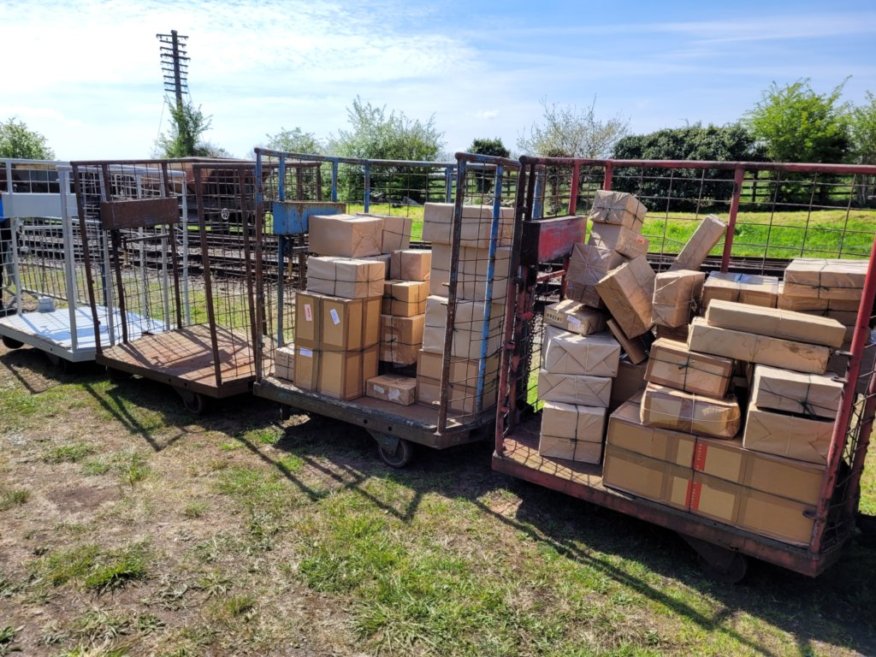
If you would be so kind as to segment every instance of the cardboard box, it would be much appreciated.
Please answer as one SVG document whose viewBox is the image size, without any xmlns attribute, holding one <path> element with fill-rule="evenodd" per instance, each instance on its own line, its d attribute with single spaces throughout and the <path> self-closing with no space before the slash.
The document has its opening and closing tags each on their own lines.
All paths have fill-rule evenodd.
<svg viewBox="0 0 876 657">
<path fill-rule="evenodd" d="M 661 427 L 677 431 L 721 438 L 732 438 L 738 433 L 741 422 L 741 411 L 735 396 L 731 395 L 722 399 L 718 399 L 686 393 L 663 386 L 649 383 L 644 391 L 640 410 L 641 421 L 648 426 Z"/>
<path fill-rule="evenodd" d="M 627 337 L 634 338 L 648 331 L 652 325 L 652 300 L 654 291 L 655 273 L 643 256 L 623 264 L 612 270 L 596 284 L 597 293 Z"/>
<path fill-rule="evenodd" d="M 489 250 L 464 247 L 460 247 L 457 265 L 457 299 L 481 301 L 485 300 L 488 277 Z M 431 294 L 447 297 L 448 293 L 451 269 L 451 246 L 435 243 L 432 252 L 432 266 L 430 284 Z M 509 276 L 511 247 L 497 247 L 495 253 L 492 290 L 492 299 L 497 300 L 506 298 Z"/>
<path fill-rule="evenodd" d="M 634 364 L 625 358 L 619 360 L 618 373 L 612 381 L 609 410 L 613 411 L 624 403 L 638 395 L 645 388 L 646 384 L 644 377 L 647 367 L 647 363 Z M 638 420 L 638 401 L 636 407 L 636 416 Z"/>
<path fill-rule="evenodd" d="M 491 240 L 492 206 L 488 205 L 475 206 L 468 205 L 462 207 L 462 217 L 460 246 L 479 248 L 488 248 Z M 451 244 L 454 203 L 425 203 L 424 208 L 424 218 L 422 239 L 428 242 L 446 244 Z M 498 233 L 498 246 L 511 246 L 513 236 L 514 208 L 500 207 Z"/>
<path fill-rule="evenodd" d="M 713 215 L 708 215 L 700 224 L 670 267 L 670 271 L 681 270 L 699 270 L 710 251 L 724 235 L 726 230 L 726 224 Z"/>
<path fill-rule="evenodd" d="M 295 386 L 302 390 L 309 391 L 315 391 L 318 387 L 318 379 L 320 368 L 320 352 L 296 344 L 294 356 L 296 366 L 293 379 Z"/>
<path fill-rule="evenodd" d="M 613 250 L 629 258 L 634 258 L 648 254 L 649 240 L 640 234 L 637 230 L 629 229 L 617 224 L 605 223 L 593 221 L 588 244 L 597 248 Z"/>
<path fill-rule="evenodd" d="M 811 290 L 807 289 L 805 295 L 799 296 L 788 294 L 785 289 L 785 283 L 780 281 L 777 305 L 779 308 L 801 312 L 825 311 L 844 311 L 857 313 L 860 302 L 860 295 L 855 299 L 837 299 L 821 298 L 815 295 Z"/>
<path fill-rule="evenodd" d="M 693 461 L 693 470 L 753 489 L 805 503 L 816 504 L 819 498 L 821 485 L 824 472 L 824 467 L 745 449 L 740 439 L 720 440 L 704 438 L 697 438 Z"/>
<path fill-rule="evenodd" d="M 620 345 L 609 333 L 605 332 L 584 336 L 560 330 L 554 327 L 546 327 L 542 356 L 542 368 L 550 372 L 560 374 L 588 374 L 594 376 L 613 377 L 617 374 L 620 355 Z"/>
<path fill-rule="evenodd" d="M 672 327 L 686 326 L 698 306 L 705 279 L 705 273 L 688 270 L 679 270 L 657 273 L 654 282 L 654 290 L 652 300 L 652 320 L 654 324 Z"/>
<path fill-rule="evenodd" d="M 295 369 L 294 364 L 295 344 L 288 344 L 274 350 L 274 376 L 285 380 L 294 381 L 294 373 Z"/>
<path fill-rule="evenodd" d="M 369 298 L 382 296 L 385 277 L 385 264 L 375 260 L 310 256 L 307 261 L 307 291 L 343 298 Z"/>
<path fill-rule="evenodd" d="M 688 346 L 691 351 L 722 356 L 748 362 L 805 372 L 821 374 L 825 372 L 830 351 L 827 347 L 807 344 L 741 331 L 726 329 L 709 325 L 704 318 L 694 318 L 691 324 Z"/>
<path fill-rule="evenodd" d="M 381 254 L 390 254 L 398 250 L 408 249 L 410 245 L 411 232 L 412 228 L 412 219 L 409 217 L 393 216 L 381 216 L 383 223 L 381 238 Z"/>
<path fill-rule="evenodd" d="M 825 464 L 833 430 L 833 421 L 827 420 L 811 419 L 760 409 L 753 403 L 749 403 L 743 440 L 743 446 L 749 449 L 817 464 Z"/>
<path fill-rule="evenodd" d="M 686 392 L 716 398 L 723 398 L 727 393 L 733 374 L 733 360 L 725 358 L 690 351 L 685 343 L 677 342 L 659 338 L 652 344 L 645 377 L 648 382 L 666 386 Z"/>
<path fill-rule="evenodd" d="M 654 331 L 657 339 L 666 339 L 686 343 L 689 336 L 689 325 L 685 325 L 677 327 L 670 327 L 659 325 L 654 326 Z"/>
<path fill-rule="evenodd" d="M 835 419 L 839 409 L 843 393 L 843 384 L 833 377 L 829 376 L 801 373 L 759 365 L 754 368 L 751 400 L 759 409 L 782 411 L 795 414 Z"/>
<path fill-rule="evenodd" d="M 452 356 L 474 359 L 480 358 L 482 353 L 485 303 L 477 301 L 457 301 L 451 350 Z M 447 299 L 433 295 L 427 298 L 425 325 L 423 340 L 423 346 L 428 352 L 443 353 L 445 345 L 447 314 Z M 501 346 L 504 305 L 499 303 L 491 304 L 486 343 L 486 356 L 492 355 L 497 352 Z"/>
<path fill-rule="evenodd" d="M 377 298 L 365 299 L 347 299 L 305 292 L 299 292 L 296 296 L 296 344 L 314 349 L 339 351 L 356 350 L 376 345 L 379 340 L 381 299 Z"/>
<path fill-rule="evenodd" d="M 385 269 L 384 274 L 384 279 L 390 279 L 391 263 L 391 254 L 381 254 L 374 256 L 370 256 L 363 258 L 363 259 L 381 262 L 384 266 Z"/>
<path fill-rule="evenodd" d="M 628 338 L 624 332 L 613 319 L 607 319 L 606 324 L 608 329 L 621 346 L 622 352 L 632 363 L 637 364 L 644 362 L 647 358 L 647 355 L 644 338 L 650 335 L 646 333 L 642 337 L 634 338 Z"/>
<path fill-rule="evenodd" d="M 416 363 L 418 353 L 422 346 L 425 323 L 425 315 L 419 315 L 411 317 L 399 317 L 387 315 L 380 315 L 380 360 L 398 365 L 410 365 Z"/>
<path fill-rule="evenodd" d="M 328 397 L 345 400 L 355 399 L 364 395 L 366 381 L 378 375 L 378 349 L 377 346 L 358 351 L 325 351 L 319 352 L 318 363 L 319 367 L 318 388 L 319 393 Z"/>
<path fill-rule="evenodd" d="M 590 407 L 608 407 L 610 402 L 610 393 L 612 385 L 612 379 L 607 377 L 600 377 L 588 375 L 564 374 L 552 373 L 540 368 L 538 382 L 538 396 L 541 401 L 558 402 L 572 404 L 577 404 Z"/>
<path fill-rule="evenodd" d="M 450 357 L 449 382 L 474 387 L 476 386 L 480 363 L 478 359 Z M 421 350 L 418 355 L 418 361 L 417 374 L 429 379 L 440 380 L 442 375 L 443 361 L 443 354 Z M 497 379 L 499 360 L 499 354 L 487 358 L 484 362 L 485 381 L 489 382 Z"/>
<path fill-rule="evenodd" d="M 716 299 L 772 308 L 777 307 L 779 292 L 779 281 L 778 277 L 724 272 L 711 272 L 706 280 L 702 290 L 702 299 L 701 308 L 706 309 L 711 301 Z"/>
<path fill-rule="evenodd" d="M 309 250 L 318 255 L 354 258 L 381 254 L 381 246 L 383 226 L 383 220 L 377 217 L 367 216 L 356 216 L 345 214 L 335 215 L 314 215 L 309 218 Z"/>
<path fill-rule="evenodd" d="M 628 260 L 614 250 L 599 249 L 593 246 L 579 243 L 574 245 L 566 277 L 566 296 L 573 300 L 581 302 L 588 306 L 595 308 L 602 308 L 603 304 L 596 290 L 596 284 L 613 269 L 624 263 Z"/>
<path fill-rule="evenodd" d="M 681 467 L 690 468 L 692 464 L 696 445 L 696 436 L 661 428 L 647 426 L 642 423 L 640 417 L 640 400 L 637 396 L 635 399 L 625 402 L 610 415 L 608 422 L 608 429 L 606 437 L 606 445 L 645 456 L 652 459 L 668 462 Z"/>
<path fill-rule="evenodd" d="M 411 405 L 416 402 L 416 378 L 390 374 L 385 374 L 368 379 L 366 383 L 366 396 L 406 406 Z"/>
<path fill-rule="evenodd" d="M 689 466 L 685 467 L 654 459 L 608 444 L 605 449 L 603 469 L 603 484 L 607 487 L 616 489 L 679 509 L 688 510 L 690 505 L 690 495 L 693 473 Z"/>
<path fill-rule="evenodd" d="M 470 415 L 476 412 L 477 387 L 454 383 L 450 383 L 447 387 L 448 391 L 448 410 L 453 413 L 465 415 Z M 441 387 L 440 380 L 422 376 L 418 372 L 417 381 L 417 395 L 419 403 L 435 406 L 440 406 Z M 486 379 L 483 389 L 481 411 L 488 411 L 496 405 L 498 385 L 496 379 Z"/>
<path fill-rule="evenodd" d="M 784 542 L 804 546 L 810 543 L 816 508 L 810 505 L 762 492 L 700 473 L 695 473 L 690 498 L 690 512 Z"/>
<path fill-rule="evenodd" d="M 604 331 L 606 327 L 604 313 L 588 307 L 581 303 L 570 299 L 566 299 L 548 306 L 544 310 L 544 320 L 546 324 L 557 327 L 570 332 L 585 335 Z"/>
<path fill-rule="evenodd" d="M 715 300 L 710 305 L 705 316 L 709 325 L 732 330 L 741 331 L 799 342 L 828 346 L 837 348 L 842 345 L 845 334 L 845 327 L 835 320 L 777 308 L 767 308 L 720 300 Z"/>
<path fill-rule="evenodd" d="M 410 281 L 390 280 L 385 282 L 381 314 L 402 317 L 410 317 L 425 314 L 426 300 L 429 295 L 429 286 L 427 281 Z"/>
<path fill-rule="evenodd" d="M 429 281 L 431 274 L 432 251 L 419 249 L 405 249 L 396 251 L 391 254 L 390 275 L 393 280 Z"/>
<path fill-rule="evenodd" d="M 641 232 L 642 225 L 647 211 L 646 207 L 633 195 L 628 193 L 615 191 L 597 190 L 595 196 L 593 206 L 588 218 L 596 222 L 619 225 L 637 232 Z"/>
<path fill-rule="evenodd" d="M 868 260 L 830 259 L 801 259 L 794 259 L 786 268 L 784 278 L 784 293 L 790 296 L 808 296 L 822 299 L 860 301 L 868 266 Z"/>
<path fill-rule="evenodd" d="M 581 405 L 553 402 L 548 401 L 543 405 L 538 452 L 542 456 L 596 464 L 600 462 L 602 453 L 602 443 L 605 427 L 606 408 L 597 408 Z"/>
</svg>

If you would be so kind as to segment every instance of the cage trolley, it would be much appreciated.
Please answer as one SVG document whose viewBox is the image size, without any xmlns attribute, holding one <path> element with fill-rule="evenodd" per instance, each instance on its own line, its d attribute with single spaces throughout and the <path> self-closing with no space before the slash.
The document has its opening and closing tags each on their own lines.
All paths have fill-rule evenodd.
<svg viewBox="0 0 876 657">
<path fill-rule="evenodd" d="M 876 284 L 876 245 L 873 224 L 855 228 L 855 210 L 873 201 L 863 192 L 873 183 L 876 167 L 849 165 L 592 160 L 521 157 L 519 201 L 512 254 L 516 288 L 507 305 L 492 469 L 673 530 L 692 546 L 706 570 L 730 582 L 743 578 L 750 558 L 756 558 L 814 578 L 835 562 L 855 531 L 861 480 L 876 408 L 876 383 L 871 335 Z M 537 374 L 545 293 L 557 300 L 563 285 L 546 286 L 549 279 L 564 279 L 564 261 L 581 235 L 575 214 L 589 207 L 589 198 L 597 188 L 630 190 L 651 208 L 642 233 L 652 238 L 649 258 L 656 269 L 665 268 L 684 240 L 674 243 L 667 220 L 697 219 L 709 209 L 727 213 L 728 232 L 707 265 L 721 271 L 778 273 L 778 263 L 801 256 L 828 258 L 869 257 L 869 266 L 849 351 L 835 354 L 846 363 L 842 404 L 836 419 L 817 506 L 813 505 L 813 528 L 808 545 L 793 545 L 605 487 L 600 466 L 538 455 L 540 409 L 534 397 L 533 367 Z M 824 211 L 839 211 L 842 217 L 827 228 L 810 221 Z M 791 221 L 782 211 L 802 212 L 803 221 Z M 680 195 L 679 181 L 685 183 L 690 194 Z M 781 234 L 794 235 L 794 240 L 778 239 Z"/>
<path fill-rule="evenodd" d="M 481 252 L 482 268 L 491 267 L 483 288 L 488 299 L 492 292 L 502 204 L 513 202 L 519 162 L 499 159 L 487 170 L 474 160 L 457 167 L 449 163 L 372 160 L 313 156 L 256 149 L 257 169 L 269 166 L 279 172 L 279 176 L 256 175 L 260 182 L 258 219 L 273 218 L 272 232 L 279 238 L 278 276 L 274 282 L 257 271 L 264 261 L 259 252 L 267 236 L 256 239 L 256 321 L 262 333 L 256 343 L 257 378 L 253 394 L 279 403 L 285 414 L 295 410 L 331 417 L 363 428 L 376 440 L 380 458 L 391 467 L 403 467 L 411 461 L 417 446 L 442 449 L 484 439 L 494 418 L 493 404 L 488 397 L 496 391 L 495 370 L 488 371 L 490 362 L 497 364 L 498 340 L 502 317 L 498 303 L 484 304 L 484 313 L 470 320 L 468 326 L 455 316 L 459 300 L 456 275 L 463 250 L 460 246 L 463 221 L 477 224 L 487 237 Z M 307 251 L 307 215 L 284 200 L 287 177 L 282 175 L 286 158 L 319 160 L 330 173 L 330 212 L 341 212 L 345 209 L 413 214 L 420 203 L 450 201 L 453 208 L 450 254 L 452 265 L 447 289 L 444 346 L 449 345 L 455 333 L 464 328 L 488 337 L 495 354 L 487 350 L 487 340 L 470 379 L 453 390 L 447 384 L 451 362 L 451 350 L 444 348 L 441 358 L 441 397 L 432 403 L 403 406 L 365 396 L 346 401 L 297 387 L 293 382 L 274 375 L 274 351 L 295 341 L 294 312 L 296 293 L 305 289 L 304 255 Z M 481 202 L 479 216 L 462 218 L 463 205 Z M 295 255 L 299 257 L 295 276 L 288 276 Z M 489 178 L 493 195 L 484 192 L 483 178 Z M 393 371 L 384 362 L 380 372 Z M 263 220 L 257 224 L 257 233 L 266 225 Z M 346 191 L 345 204 L 337 198 Z"/>
</svg>

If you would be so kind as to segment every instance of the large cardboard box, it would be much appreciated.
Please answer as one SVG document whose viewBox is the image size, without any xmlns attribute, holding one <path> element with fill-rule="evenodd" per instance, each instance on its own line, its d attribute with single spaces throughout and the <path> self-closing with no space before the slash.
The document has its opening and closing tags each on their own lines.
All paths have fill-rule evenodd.
<svg viewBox="0 0 876 657">
<path fill-rule="evenodd" d="M 726 329 L 709 325 L 704 318 L 694 318 L 691 324 L 688 346 L 689 350 L 722 356 L 748 362 L 813 373 L 823 374 L 826 368 L 830 351 L 827 347 L 802 343 L 741 331 Z"/>
<path fill-rule="evenodd" d="M 478 359 L 451 357 L 450 361 L 449 378 L 450 383 L 463 385 L 471 387 L 476 387 L 480 364 Z M 418 355 L 418 362 L 417 373 L 428 379 L 440 381 L 443 367 L 443 354 L 421 350 Z M 497 354 L 484 360 L 485 383 L 496 382 L 500 355 Z"/>
<path fill-rule="evenodd" d="M 782 411 L 795 414 L 835 419 L 841 403 L 844 385 L 833 376 L 800 373 L 761 365 L 754 367 L 754 374 L 751 397 L 751 401 L 760 409 Z"/>
<path fill-rule="evenodd" d="M 777 307 L 779 292 L 779 281 L 778 277 L 725 272 L 711 272 L 706 280 L 702 290 L 702 309 L 707 308 L 710 302 L 717 299 L 772 308 Z"/>
<path fill-rule="evenodd" d="M 678 509 L 689 510 L 693 472 L 690 467 L 679 466 L 668 462 L 654 459 L 608 444 L 605 449 L 603 469 L 603 484 L 608 487 L 620 490 L 647 499 L 665 504 Z"/>
<path fill-rule="evenodd" d="M 576 243 L 573 248 L 566 277 L 566 296 L 573 300 L 581 302 L 588 306 L 595 308 L 604 307 L 596 289 L 596 284 L 613 269 L 627 262 L 627 258 L 612 250 L 600 249 L 593 246 L 581 243 Z"/>
<path fill-rule="evenodd" d="M 721 440 L 699 437 L 696 442 L 693 461 L 693 470 L 750 488 L 805 503 L 817 504 L 825 467 L 750 450 L 743 447 L 742 440 Z"/>
<path fill-rule="evenodd" d="M 395 280 L 429 281 L 431 274 L 432 251 L 419 249 L 405 249 L 392 252 L 390 263 L 390 277 Z"/>
<path fill-rule="evenodd" d="M 310 348 L 302 347 L 296 343 L 294 357 L 296 366 L 293 380 L 296 387 L 306 391 L 313 391 L 317 390 L 318 386 L 320 367 L 320 352 Z"/>
<path fill-rule="evenodd" d="M 784 278 L 784 293 L 790 296 L 808 296 L 824 299 L 859 301 L 861 297 L 868 266 L 868 260 L 828 259 L 795 259 L 786 268 Z"/>
<path fill-rule="evenodd" d="M 307 291 L 344 298 L 369 298 L 382 296 L 385 277 L 385 263 L 375 260 L 310 256 L 307 261 Z"/>
<path fill-rule="evenodd" d="M 646 382 L 644 377 L 647 367 L 647 363 L 634 364 L 626 358 L 622 358 L 619 362 L 618 371 L 612 382 L 609 408 L 610 412 L 615 410 L 622 404 L 635 397 L 645 388 Z M 638 402 L 636 405 L 638 418 Z"/>
<path fill-rule="evenodd" d="M 378 348 L 374 346 L 363 350 L 355 351 L 325 351 L 319 352 L 318 364 L 319 368 L 318 391 L 328 397 L 344 400 L 355 399 L 364 395 L 366 381 L 378 375 Z"/>
<path fill-rule="evenodd" d="M 390 280 L 385 282 L 381 314 L 403 317 L 410 317 L 425 314 L 426 300 L 429 295 L 429 286 L 427 281 L 412 281 Z"/>
<path fill-rule="evenodd" d="M 827 311 L 844 311 L 857 313 L 860 302 L 860 293 L 857 299 L 843 299 L 823 298 L 816 296 L 812 290 L 807 288 L 802 296 L 797 296 L 787 293 L 785 289 L 785 282 L 780 282 L 779 287 L 777 307 L 800 312 Z"/>
<path fill-rule="evenodd" d="M 743 446 L 749 449 L 817 464 L 825 464 L 833 431 L 833 420 L 810 419 L 761 409 L 750 401 L 743 438 Z"/>
<path fill-rule="evenodd" d="M 294 364 L 295 344 L 289 344 L 282 347 L 278 347 L 274 352 L 274 376 L 294 382 L 294 373 L 295 369 Z"/>
<path fill-rule="evenodd" d="M 731 395 L 722 399 L 718 399 L 686 393 L 663 386 L 649 383 L 644 391 L 640 410 L 641 421 L 648 426 L 661 427 L 681 432 L 720 438 L 732 438 L 738 433 L 741 422 L 741 411 L 735 396 Z"/>
<path fill-rule="evenodd" d="M 699 270 L 710 251 L 724 235 L 726 230 L 726 224 L 715 216 L 709 214 L 700 224 L 670 267 L 670 271 L 685 269 L 690 270 Z"/>
<path fill-rule="evenodd" d="M 296 344 L 310 348 L 339 351 L 357 350 L 376 345 L 380 337 L 380 316 L 381 298 L 359 299 L 348 299 L 300 291 L 296 296 Z"/>
<path fill-rule="evenodd" d="M 648 263 L 646 258 L 642 256 L 623 264 L 612 270 L 596 284 L 597 293 L 627 337 L 634 338 L 648 331 L 652 325 L 652 300 L 654 291 L 655 273 Z"/>
<path fill-rule="evenodd" d="M 688 270 L 679 270 L 659 273 L 655 276 L 652 304 L 652 320 L 654 324 L 675 328 L 681 326 L 687 325 L 699 302 L 705 279 L 705 273 Z"/>
<path fill-rule="evenodd" d="M 844 343 L 845 327 L 835 320 L 777 308 L 767 308 L 720 300 L 715 300 L 710 305 L 705 316 L 708 323 L 712 326 L 762 335 L 811 344 L 823 345 L 838 348 Z"/>
<path fill-rule="evenodd" d="M 593 206 L 588 218 L 596 222 L 619 225 L 640 233 L 647 211 L 646 207 L 633 195 L 628 193 L 615 191 L 597 190 L 595 196 Z"/>
<path fill-rule="evenodd" d="M 644 425 L 640 418 L 640 397 L 637 397 L 624 403 L 611 414 L 608 421 L 608 429 L 605 444 L 654 459 L 671 463 L 681 467 L 690 468 L 692 464 L 696 445 L 696 437 L 690 434 Z"/>
<path fill-rule="evenodd" d="M 550 372 L 560 374 L 588 374 L 594 376 L 613 377 L 617 374 L 620 355 L 620 345 L 609 333 L 605 332 L 583 336 L 558 329 L 554 327 L 546 327 L 542 356 L 542 368 Z"/>
<path fill-rule="evenodd" d="M 591 407 L 608 407 L 610 402 L 610 393 L 612 385 L 612 379 L 607 377 L 600 377 L 583 374 L 579 375 L 571 374 L 560 374 L 552 373 L 544 369 L 540 369 L 538 381 L 538 396 L 541 401 L 547 401 L 581 405 Z"/>
<path fill-rule="evenodd" d="M 543 407 L 538 451 L 541 456 L 597 464 L 601 460 L 606 411 L 605 407 L 597 408 L 581 405 L 553 402 L 545 402 Z"/>
<path fill-rule="evenodd" d="M 335 215 L 314 215 L 309 218 L 309 250 L 317 255 L 355 258 L 381 254 L 382 233 L 384 221 L 379 217 L 339 214 Z"/>
<path fill-rule="evenodd" d="M 733 373 L 733 360 L 725 358 L 690 351 L 685 343 L 662 339 L 658 339 L 652 344 L 645 377 L 648 382 L 666 386 L 690 393 L 719 398 L 723 398 L 727 393 Z"/>
<path fill-rule="evenodd" d="M 485 300 L 488 279 L 489 249 L 460 247 L 457 265 L 457 299 L 481 301 Z M 437 243 L 433 245 L 430 286 L 431 294 L 448 297 L 451 268 L 451 246 Z M 509 276 L 511 247 L 497 247 L 495 253 L 491 295 L 493 299 L 497 300 L 506 298 Z"/>
<path fill-rule="evenodd" d="M 588 335 L 606 330 L 605 314 L 598 310 L 591 308 L 569 298 L 545 307 L 544 312 L 544 321 L 548 324 L 581 335 Z"/>
<path fill-rule="evenodd" d="M 412 219 L 409 217 L 393 216 L 382 216 L 383 226 L 381 236 L 381 254 L 390 254 L 398 250 L 408 249 L 410 245 L 411 232 L 412 228 Z"/>
<path fill-rule="evenodd" d="M 488 249 L 491 239 L 492 205 L 467 205 L 462 208 L 460 246 Z M 451 244 L 454 204 L 442 203 L 426 203 L 424 207 L 423 240 L 431 243 Z M 498 239 L 498 246 L 511 246 L 513 236 L 514 208 L 502 207 L 499 212 Z"/>
<path fill-rule="evenodd" d="M 453 356 L 474 359 L 480 358 L 485 340 L 483 336 L 485 303 L 477 301 L 457 301 L 451 351 Z M 425 325 L 423 340 L 423 346 L 427 351 L 442 353 L 445 345 L 447 314 L 447 299 L 434 295 L 427 298 Z M 504 304 L 494 303 L 490 307 L 490 318 L 487 324 L 486 355 L 490 356 L 498 351 L 501 345 L 501 330 L 504 318 Z"/>
<path fill-rule="evenodd" d="M 410 365 L 416 363 L 418 353 L 422 346 L 425 323 L 425 315 L 420 315 L 409 317 L 399 317 L 388 315 L 380 315 L 380 360 L 398 365 Z"/>
<path fill-rule="evenodd" d="M 411 405 L 416 402 L 416 378 L 390 374 L 385 374 L 368 379 L 366 383 L 366 396 L 406 406 Z"/>
<path fill-rule="evenodd" d="M 635 258 L 647 254 L 649 246 L 649 240 L 637 231 L 617 224 L 605 223 L 593 221 L 588 244 L 601 249 L 608 249 L 613 250 L 629 258 Z"/>
</svg>

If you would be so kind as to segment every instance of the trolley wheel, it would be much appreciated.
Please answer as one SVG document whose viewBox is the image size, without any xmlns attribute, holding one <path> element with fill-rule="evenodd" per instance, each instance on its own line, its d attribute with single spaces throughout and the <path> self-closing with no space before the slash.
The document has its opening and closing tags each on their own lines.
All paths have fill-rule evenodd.
<svg viewBox="0 0 876 657">
<path fill-rule="evenodd" d="M 292 416 L 292 411 L 291 407 L 285 404 L 279 404 L 279 408 L 278 406 L 280 420 L 281 422 L 286 421 Z"/>
<path fill-rule="evenodd" d="M 180 388 L 176 389 L 182 400 L 184 408 L 188 411 L 199 416 L 203 415 L 207 412 L 208 406 L 208 400 L 204 395 Z"/>
<path fill-rule="evenodd" d="M 4 335 L 2 338 L 2 342 L 4 346 L 11 350 L 20 349 L 24 344 L 24 343 L 9 336 Z"/>
<path fill-rule="evenodd" d="M 46 357 L 50 364 L 62 374 L 68 373 L 70 368 L 71 363 L 65 359 L 60 357 L 57 355 L 52 353 L 46 352 Z"/>
<path fill-rule="evenodd" d="M 376 432 L 370 432 L 377 442 L 378 446 L 378 453 L 382 461 L 387 465 L 394 468 L 404 468 L 413 460 L 415 452 L 414 444 L 404 439 Z"/>
<path fill-rule="evenodd" d="M 682 535 L 685 541 L 696 551 L 699 565 L 705 574 L 712 579 L 723 583 L 736 584 L 743 580 L 747 572 L 749 559 L 739 552 L 698 539 Z"/>
<path fill-rule="evenodd" d="M 121 370 L 110 367 L 106 367 L 106 372 L 107 376 L 111 382 L 116 383 L 120 383 L 131 379 L 133 376 L 131 373 Z"/>
</svg>

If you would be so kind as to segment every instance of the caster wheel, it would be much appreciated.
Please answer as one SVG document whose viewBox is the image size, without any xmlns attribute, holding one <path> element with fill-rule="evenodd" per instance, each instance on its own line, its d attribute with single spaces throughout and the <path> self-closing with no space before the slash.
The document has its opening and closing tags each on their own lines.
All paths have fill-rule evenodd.
<svg viewBox="0 0 876 657">
<path fill-rule="evenodd" d="M 698 555 L 698 563 L 705 574 L 716 581 L 729 584 L 736 584 L 742 581 L 747 573 L 748 565 L 748 559 L 743 555 L 736 553 L 729 561 L 718 564 L 711 561 L 702 555 Z"/>
<path fill-rule="evenodd" d="M 286 421 L 292 416 L 292 411 L 290 407 L 282 403 L 279 407 L 279 413 L 280 421 Z"/>
<path fill-rule="evenodd" d="M 381 459 L 386 465 L 395 468 L 404 468 L 411 462 L 414 456 L 414 445 L 408 441 L 403 439 L 388 439 L 390 440 L 378 441 L 378 452 Z"/>
<path fill-rule="evenodd" d="M 186 390 L 176 390 L 182 399 L 183 405 L 186 410 L 195 415 L 200 416 L 206 413 L 208 406 L 208 401 L 203 395 Z"/>
<path fill-rule="evenodd" d="M 22 347 L 24 343 L 8 336 L 3 335 L 2 338 L 2 342 L 4 346 L 11 350 L 18 349 Z"/>
</svg>

